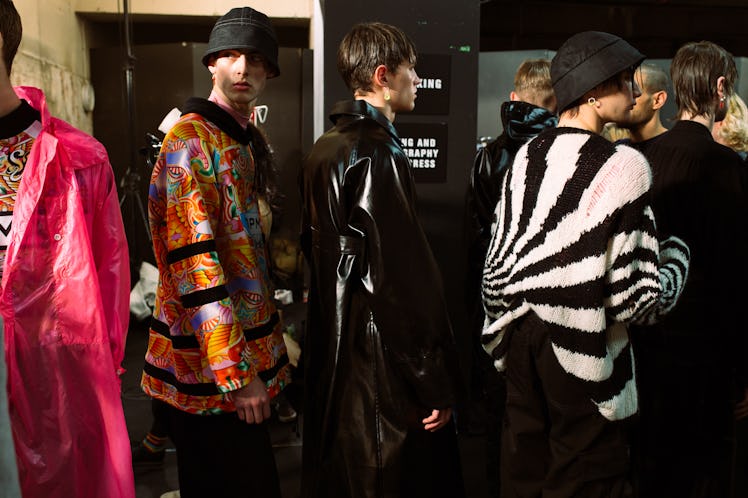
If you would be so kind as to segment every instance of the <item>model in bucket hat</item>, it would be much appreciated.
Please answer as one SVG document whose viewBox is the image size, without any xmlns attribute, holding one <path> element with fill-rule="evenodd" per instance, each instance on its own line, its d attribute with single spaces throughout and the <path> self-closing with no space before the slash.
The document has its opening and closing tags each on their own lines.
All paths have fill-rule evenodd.
<svg viewBox="0 0 748 498">
<path fill-rule="evenodd" d="M 599 135 L 605 122 L 621 120 L 631 111 L 639 91 L 632 80 L 634 68 L 645 57 L 621 38 L 607 33 L 587 32 L 575 35 L 561 46 L 551 64 L 552 81 L 561 112 L 558 127 L 544 131 L 520 149 L 502 184 L 495 225 L 484 268 L 483 301 L 487 316 L 482 339 L 498 370 L 506 371 L 507 395 L 501 461 L 502 497 L 551 496 L 555 497 L 629 496 L 629 440 L 626 420 L 638 411 L 633 356 L 626 329 L 631 322 L 652 323 L 674 306 L 684 285 L 689 262 L 688 248 L 675 236 L 658 243 L 655 223 L 647 199 L 651 176 L 646 159 L 631 147 L 613 144 Z"/>
<path fill-rule="evenodd" d="M 263 422 L 270 417 L 270 400 L 279 393 L 289 379 L 288 361 L 279 318 L 272 297 L 266 241 L 269 220 L 260 205 L 274 197 L 272 158 L 264 136 L 251 122 L 251 114 L 268 78 L 279 75 L 277 42 L 268 17 L 250 7 L 234 8 L 215 22 L 203 61 L 211 73 L 214 85 L 208 99 L 190 98 L 183 107 L 183 115 L 165 136 L 152 176 L 148 203 L 150 227 L 160 276 L 141 385 L 147 394 L 167 404 L 168 434 L 176 448 L 181 497 L 246 496 L 280 497 L 280 485 L 268 432 Z"/>
</svg>

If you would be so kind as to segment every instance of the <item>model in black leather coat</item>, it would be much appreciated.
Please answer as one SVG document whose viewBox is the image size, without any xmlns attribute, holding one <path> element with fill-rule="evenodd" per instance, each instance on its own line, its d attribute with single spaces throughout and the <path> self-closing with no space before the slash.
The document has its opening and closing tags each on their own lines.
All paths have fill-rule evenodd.
<svg viewBox="0 0 748 498">
<path fill-rule="evenodd" d="M 432 441 L 434 436 L 456 442 L 452 423 L 434 434 L 424 431 L 421 421 L 435 408 L 451 408 L 457 397 L 457 354 L 444 299 L 440 274 L 415 211 L 415 192 L 409 163 L 393 125 L 382 113 L 362 100 L 336 103 L 330 116 L 335 126 L 318 140 L 304 163 L 301 182 L 305 210 L 302 237 L 312 276 L 304 351 L 305 391 L 302 494 L 306 497 L 401 497 L 412 466 L 425 459 L 449 463 L 446 470 L 436 469 L 421 489 L 433 488 L 430 496 L 463 496 L 456 444 L 452 453 Z"/>
</svg>

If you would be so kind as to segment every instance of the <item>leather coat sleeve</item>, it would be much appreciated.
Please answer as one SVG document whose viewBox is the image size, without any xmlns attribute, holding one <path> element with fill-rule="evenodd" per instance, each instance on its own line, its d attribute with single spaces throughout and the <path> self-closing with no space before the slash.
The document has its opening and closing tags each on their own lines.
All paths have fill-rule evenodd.
<svg viewBox="0 0 748 498">
<path fill-rule="evenodd" d="M 343 184 L 350 203 L 348 228 L 363 235 L 365 249 L 359 271 L 364 290 L 368 296 L 375 324 L 380 333 L 386 352 L 400 375 L 412 389 L 422 405 L 428 408 L 441 408 L 449 406 L 455 401 L 458 374 L 456 350 L 444 299 L 440 274 L 414 208 L 414 189 L 407 157 L 396 147 L 382 148 L 369 157 L 360 158 L 346 170 Z"/>
<path fill-rule="evenodd" d="M 469 204 L 473 217 L 473 227 L 476 232 L 474 238 L 487 241 L 490 237 L 490 227 L 492 222 L 494 210 L 499 197 L 500 188 L 498 175 L 493 166 L 493 160 L 488 147 L 481 147 L 475 157 L 470 179 Z"/>
</svg>

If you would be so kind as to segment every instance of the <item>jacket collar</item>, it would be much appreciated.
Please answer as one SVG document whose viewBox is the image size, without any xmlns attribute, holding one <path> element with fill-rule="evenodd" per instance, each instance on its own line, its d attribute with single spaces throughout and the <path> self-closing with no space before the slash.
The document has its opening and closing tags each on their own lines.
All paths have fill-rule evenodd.
<svg viewBox="0 0 748 498">
<path fill-rule="evenodd" d="M 193 97 L 187 100 L 184 106 L 183 115 L 190 113 L 196 113 L 213 123 L 235 140 L 243 145 L 247 145 L 251 143 L 252 135 L 251 131 L 242 127 L 231 115 L 215 103 L 203 98 Z"/>
<path fill-rule="evenodd" d="M 696 136 L 700 138 L 707 138 L 713 141 L 714 140 L 710 131 L 704 124 L 689 120 L 679 120 L 673 125 L 672 129 L 684 134 Z"/>
<path fill-rule="evenodd" d="M 555 127 L 558 121 L 557 116 L 544 108 L 522 101 L 507 101 L 502 104 L 501 109 L 501 117 L 504 131 L 510 139 L 522 143 L 527 141 L 535 136 L 545 129 Z"/>
<path fill-rule="evenodd" d="M 334 105 L 331 111 L 330 116 L 331 121 L 336 125 L 341 118 L 348 117 L 354 119 L 371 119 L 381 126 L 399 142 L 399 137 L 392 123 L 381 112 L 364 100 L 348 100 L 338 102 Z"/>
<path fill-rule="evenodd" d="M 19 98 L 27 101 L 31 107 L 39 112 L 41 116 L 41 122 L 44 129 L 50 124 L 50 114 L 47 105 L 46 98 L 42 90 L 34 87 L 24 86 L 18 86 L 13 89 Z"/>
<path fill-rule="evenodd" d="M 8 114 L 0 118 L 0 139 L 14 137 L 27 129 L 30 125 L 36 121 L 41 121 L 41 115 L 38 110 L 34 109 L 25 99 L 21 99 L 19 106 Z"/>
</svg>

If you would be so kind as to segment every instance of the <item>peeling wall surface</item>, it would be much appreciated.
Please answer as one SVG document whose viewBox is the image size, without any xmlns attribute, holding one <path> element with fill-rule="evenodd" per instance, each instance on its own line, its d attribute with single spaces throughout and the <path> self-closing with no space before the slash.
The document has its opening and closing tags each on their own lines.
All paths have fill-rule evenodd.
<svg viewBox="0 0 748 498">
<path fill-rule="evenodd" d="M 89 44 L 87 40 L 87 22 L 78 14 L 101 14 L 122 15 L 122 0 L 23 0 L 15 2 L 23 23 L 23 38 L 13 65 L 11 81 L 14 85 L 35 86 L 44 90 L 52 114 L 91 134 L 93 123 L 92 111 L 83 109 L 85 89 L 90 86 Z M 148 14 L 152 15 L 211 16 L 221 15 L 237 5 L 236 1 L 222 0 L 207 1 L 189 0 L 131 0 L 130 11 L 133 15 Z M 255 0 L 252 5 L 272 17 L 297 18 L 309 18 L 314 0 Z"/>
<path fill-rule="evenodd" d="M 75 15 L 72 1 L 56 0 L 25 0 L 21 2 L 15 2 L 23 23 L 23 36 L 11 75 L 11 81 L 14 85 L 35 86 L 44 90 L 52 114 L 89 133 L 92 131 L 92 114 L 83 109 L 82 89 L 90 83 L 88 56 L 88 51 L 85 41 L 84 23 Z"/>
<path fill-rule="evenodd" d="M 92 134 L 93 122 L 92 113 L 84 110 L 83 103 L 84 88 L 90 84 L 90 80 L 80 75 L 75 74 L 67 68 L 47 60 L 43 60 L 28 54 L 20 53 L 15 59 L 11 80 L 14 85 L 33 86 L 44 90 L 51 114 L 68 122 L 87 133 Z"/>
</svg>

